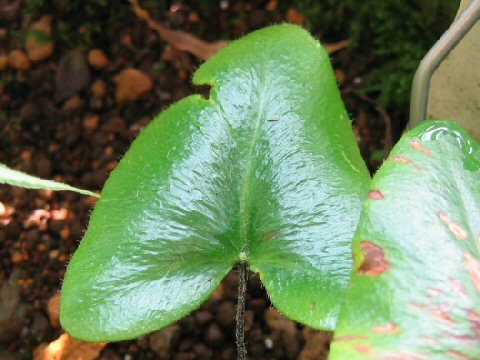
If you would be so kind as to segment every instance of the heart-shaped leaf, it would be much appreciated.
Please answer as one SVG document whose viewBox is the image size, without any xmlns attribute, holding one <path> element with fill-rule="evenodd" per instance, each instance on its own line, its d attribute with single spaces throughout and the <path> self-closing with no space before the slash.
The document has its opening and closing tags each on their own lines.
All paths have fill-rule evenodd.
<svg viewBox="0 0 480 360">
<path fill-rule="evenodd" d="M 368 199 L 365 204 L 354 242 L 354 267 L 351 284 L 340 318 L 331 352 L 331 359 L 480 359 L 480 148 L 469 135 L 456 124 L 445 121 L 430 121 L 422 124 L 404 136 L 373 179 Z"/>
<path fill-rule="evenodd" d="M 260 276 L 275 306 L 291 318 L 318 328 L 333 329 L 341 301 L 348 285 L 352 262 L 350 247 L 363 199 L 367 195 L 369 176 L 358 150 L 347 114 L 341 101 L 327 53 L 305 30 L 291 25 L 280 25 L 261 30 L 233 43 L 218 53 L 196 72 L 193 83 L 213 85 L 209 99 L 191 96 L 177 103 L 158 116 L 135 141 L 106 183 L 103 193 L 92 214 L 88 230 L 68 268 L 62 291 L 61 320 L 64 327 L 75 337 L 88 340 L 107 341 L 131 338 L 163 327 L 181 318 L 202 304 L 236 263 L 245 262 Z"/>
<path fill-rule="evenodd" d="M 42 179 L 34 176 L 29 175 L 20 171 L 14 170 L 1 163 L 0 164 L 0 184 L 5 184 L 27 188 L 34 189 L 46 189 L 60 191 L 71 191 L 90 196 L 99 197 L 99 195 L 90 191 L 79 189 L 66 184 L 54 181 Z"/>
</svg>

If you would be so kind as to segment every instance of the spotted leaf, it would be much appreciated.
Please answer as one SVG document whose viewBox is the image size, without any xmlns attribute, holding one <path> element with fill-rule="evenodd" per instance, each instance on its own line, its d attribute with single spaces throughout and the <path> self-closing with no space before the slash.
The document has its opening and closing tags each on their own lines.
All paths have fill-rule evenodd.
<svg viewBox="0 0 480 360">
<path fill-rule="evenodd" d="M 351 284 L 340 318 L 331 352 L 331 359 L 449 359 L 472 360 L 480 358 L 480 148 L 468 134 L 454 123 L 445 121 L 428 121 L 406 134 L 395 147 L 389 157 L 374 177 L 354 241 L 354 267 Z"/>
</svg>

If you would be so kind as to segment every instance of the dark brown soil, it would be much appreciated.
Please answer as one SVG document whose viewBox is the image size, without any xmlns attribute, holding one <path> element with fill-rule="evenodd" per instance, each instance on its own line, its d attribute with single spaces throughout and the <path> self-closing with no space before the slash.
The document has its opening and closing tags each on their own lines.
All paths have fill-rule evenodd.
<svg viewBox="0 0 480 360">
<path fill-rule="evenodd" d="M 54 53 L 45 60 L 35 63 L 25 72 L 9 68 L 0 72 L 0 162 L 31 174 L 63 181 L 82 188 L 100 190 L 109 173 L 137 135 L 153 116 L 173 102 L 195 92 L 205 92 L 190 86 L 189 79 L 200 61 L 188 53 L 172 50 L 128 10 L 122 18 L 111 20 L 89 45 L 56 41 Z M 3 319 L 0 310 L 0 359 L 31 359 L 38 344 L 54 341 L 63 331 L 49 322 L 48 300 L 59 291 L 67 263 L 82 237 L 93 205 L 92 200 L 73 193 L 26 190 L 4 186 L 0 187 L 0 220 L 0 288 L 3 292 L 4 308 L 8 298 L 13 307 L 9 319 Z M 224 281 L 220 290 L 197 311 L 166 330 L 131 341 L 108 344 L 101 354 L 100 359 L 235 359 L 234 321 L 237 284 L 237 275 L 234 270 Z M 250 359 L 318 359 L 324 357 L 328 349 L 329 334 L 312 331 L 281 317 L 272 309 L 268 298 L 257 277 L 253 275 L 249 279 L 246 319 L 247 348 Z M 225 9 L 212 6 L 215 11 L 209 12 L 178 1 L 165 11 L 160 9 L 152 13 L 156 19 L 173 28 L 184 30 L 210 40 L 225 38 L 232 39 L 260 27 L 287 20 L 287 12 L 279 8 L 267 9 L 268 2 L 230 1 Z M 347 48 L 331 55 L 347 107 L 352 117 L 362 153 L 373 170 L 381 160 L 383 151 L 391 146 L 390 133 L 384 131 L 390 119 L 374 102 L 356 95 L 353 90 L 369 78 L 359 73 Z M 22 37 L 30 23 L 45 14 L 26 14 L 24 2 L 17 0 L 1 0 L 0 5 L 0 55 L 8 55 L 13 49 L 24 49 Z M 88 65 L 85 58 L 77 60 L 86 64 L 82 79 L 70 79 L 80 90 L 70 93 L 54 82 L 61 61 L 69 51 L 79 46 L 81 57 L 92 48 L 101 48 L 110 60 L 110 64 L 100 71 Z M 125 67 L 133 67 L 149 74 L 153 80 L 154 88 L 136 101 L 116 104 L 114 77 Z M 93 96 L 90 85 L 99 78 L 106 83 L 105 96 Z M 54 38 L 61 31 L 60 23 L 70 20 L 58 18 L 62 8 L 53 17 Z M 321 38 L 327 42 L 337 39 Z"/>
</svg>

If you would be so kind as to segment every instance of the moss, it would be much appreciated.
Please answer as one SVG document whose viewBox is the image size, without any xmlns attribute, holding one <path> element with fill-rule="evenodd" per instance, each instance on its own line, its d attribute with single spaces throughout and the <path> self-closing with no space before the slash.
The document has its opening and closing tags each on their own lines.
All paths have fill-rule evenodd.
<svg viewBox="0 0 480 360">
<path fill-rule="evenodd" d="M 350 27 L 350 37 L 353 41 L 357 57 L 366 52 L 373 52 L 375 56 L 370 66 L 375 69 L 372 73 L 372 90 L 380 91 L 380 101 L 383 106 L 408 110 L 410 90 L 414 73 L 421 59 L 450 24 L 459 5 L 459 1 L 445 0 L 391 0 L 387 1 L 365 0 L 349 0 L 349 10 L 353 15 Z"/>
<path fill-rule="evenodd" d="M 367 88 L 362 89 L 363 92 L 378 93 L 381 105 L 407 115 L 411 85 L 414 73 L 421 59 L 435 42 L 448 27 L 453 19 L 459 4 L 459 0 L 391 0 L 387 1 L 369 0 L 326 0 L 321 2 L 312 0 L 296 0 L 294 6 L 306 15 L 311 30 L 329 41 L 337 39 L 341 36 L 352 39 L 352 49 L 355 62 L 362 72 L 371 73 L 371 80 Z"/>
</svg>

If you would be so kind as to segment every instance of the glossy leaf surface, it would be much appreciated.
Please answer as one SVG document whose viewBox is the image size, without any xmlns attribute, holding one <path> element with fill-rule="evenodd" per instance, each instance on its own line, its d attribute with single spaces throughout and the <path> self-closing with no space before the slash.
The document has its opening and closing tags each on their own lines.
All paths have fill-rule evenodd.
<svg viewBox="0 0 480 360">
<path fill-rule="evenodd" d="M 79 189 L 66 184 L 54 181 L 42 179 L 34 176 L 29 175 L 20 171 L 14 170 L 0 163 L 0 184 L 5 184 L 27 188 L 32 189 L 45 189 L 59 191 L 71 191 L 90 196 L 99 197 L 99 195 L 90 191 Z"/>
<path fill-rule="evenodd" d="M 388 159 L 374 177 L 354 241 L 354 267 L 350 289 L 342 309 L 331 352 L 331 359 L 480 359 L 480 148 L 469 135 L 456 124 L 445 121 L 428 121 L 406 134 L 395 147 Z"/>
<path fill-rule="evenodd" d="M 88 230 L 68 268 L 62 292 L 61 321 L 66 330 L 76 337 L 88 340 L 106 341 L 132 338 L 163 327 L 181 318 L 201 305 L 237 262 L 246 261 L 253 271 L 259 272 L 275 306 L 291 318 L 318 328 L 334 328 L 339 305 L 347 287 L 352 262 L 350 247 L 363 199 L 367 193 L 369 176 L 358 150 L 348 117 L 341 101 L 327 53 L 305 30 L 291 25 L 280 25 L 257 31 L 223 49 L 197 71 L 193 83 L 212 85 L 210 99 L 191 96 L 177 103 L 161 114 L 145 129 L 111 175 L 93 212 Z"/>
</svg>

